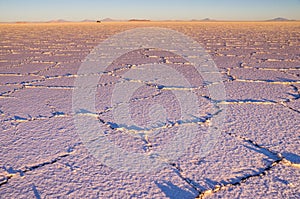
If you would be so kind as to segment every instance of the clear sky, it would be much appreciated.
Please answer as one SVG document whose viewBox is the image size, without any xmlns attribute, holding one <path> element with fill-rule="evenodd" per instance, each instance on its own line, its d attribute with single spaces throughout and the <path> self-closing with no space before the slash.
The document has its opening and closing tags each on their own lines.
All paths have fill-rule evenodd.
<svg viewBox="0 0 300 199">
<path fill-rule="evenodd" d="M 86 19 L 96 20 L 105 18 L 122 19 L 130 19 L 134 18 L 139 19 L 164 20 L 184 20 L 210 18 L 220 20 L 262 20 L 271 19 L 277 17 L 300 20 L 300 0 L 0 0 L 0 22 L 25 21 L 45 21 L 57 19 L 63 19 L 73 21 L 80 21 Z"/>
</svg>

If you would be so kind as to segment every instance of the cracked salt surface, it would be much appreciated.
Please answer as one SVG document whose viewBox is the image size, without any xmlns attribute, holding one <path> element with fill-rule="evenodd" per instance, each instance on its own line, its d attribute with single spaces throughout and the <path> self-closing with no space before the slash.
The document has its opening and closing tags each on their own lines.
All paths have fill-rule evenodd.
<svg viewBox="0 0 300 199">
<path fill-rule="evenodd" d="M 299 198 L 300 158 L 300 123 L 300 80 L 299 76 L 300 66 L 298 50 L 299 42 L 299 22 L 287 23 L 213 23 L 138 23 L 103 24 L 99 26 L 92 24 L 42 24 L 37 26 L 30 24 L 21 25 L 1 24 L 0 35 L 0 121 L 1 125 L 0 156 L 0 198 L 55 198 L 59 197 L 82 198 L 268 198 Z M 90 154 L 75 131 L 72 108 L 72 94 L 78 69 L 87 54 L 100 42 L 116 33 L 133 28 L 153 25 L 173 29 L 184 33 L 199 42 L 212 57 L 221 72 L 222 78 L 221 82 L 206 82 L 194 76 L 193 67 L 184 59 L 169 52 L 153 49 L 134 51 L 118 59 L 102 74 L 87 74 L 102 77 L 97 86 L 96 100 L 96 113 L 81 111 L 82 117 L 87 117 L 98 122 L 102 127 L 104 136 L 113 144 L 127 151 L 144 154 L 164 150 L 180 126 L 191 125 L 196 127 L 199 132 L 181 157 L 169 162 L 169 167 L 154 173 L 128 173 L 116 170 L 101 163 Z M 142 113 L 161 109 L 156 104 L 164 100 L 170 119 L 147 130 L 161 130 L 154 136 L 133 136 L 137 131 L 114 122 L 113 114 L 123 103 L 111 104 L 111 98 L 108 94 L 119 81 L 128 82 L 137 82 L 144 85 L 131 96 L 130 112 L 134 120 L 141 125 L 157 120 Z M 187 75 L 191 83 L 190 87 L 173 87 L 156 84 L 153 79 L 146 82 L 123 76 L 128 70 L 139 71 L 148 63 L 165 64 L 173 67 Z M 213 148 L 206 157 L 200 158 L 201 142 L 209 133 L 207 129 L 215 116 L 218 115 L 218 109 L 212 109 L 213 102 L 218 107 L 227 106 L 227 113 L 222 132 Z M 195 93 L 199 102 L 198 113 L 193 120 L 179 121 L 180 110 L 172 92 L 174 91 Z M 226 99 L 216 101 L 210 98 L 208 88 L 224 82 L 227 95 Z"/>
</svg>

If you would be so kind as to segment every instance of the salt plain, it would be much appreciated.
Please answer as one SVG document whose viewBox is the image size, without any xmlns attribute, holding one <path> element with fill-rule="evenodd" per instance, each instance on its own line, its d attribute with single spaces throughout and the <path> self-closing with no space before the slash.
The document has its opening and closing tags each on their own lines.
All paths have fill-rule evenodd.
<svg viewBox="0 0 300 199">
<path fill-rule="evenodd" d="M 0 198 L 186 198 L 300 198 L 300 192 L 300 130 L 300 63 L 299 44 L 300 22 L 125 22 L 113 23 L 107 22 L 99 24 L 94 23 L 0 24 L 0 61 L 0 120 L 1 124 L 0 157 Z M 172 29 L 183 33 L 197 41 L 213 59 L 220 72 L 226 92 L 226 99 L 216 102 L 220 107 L 227 106 L 227 112 L 224 126 L 216 144 L 206 157 L 200 159 L 195 153 L 200 147 L 202 135 L 197 136 L 188 149 L 188 153 L 180 157 L 166 168 L 154 173 L 131 173 L 119 171 L 102 163 L 91 155 L 76 132 L 72 113 L 72 95 L 77 72 L 85 57 L 102 41 L 119 32 L 135 28 L 152 26 Z M 123 129 L 114 127 L 112 113 L 115 107 L 109 107 L 110 99 L 109 92 L 128 68 L 134 70 L 146 63 L 162 63 L 181 68 L 194 79 L 187 61 L 166 51 L 143 49 L 120 58 L 112 64 L 97 86 L 96 103 L 97 117 L 111 143 L 126 150 L 143 153 L 162 149 L 172 137 L 177 125 L 162 129 L 163 133 L 149 139 L 142 139 L 128 135 Z M 149 108 L 152 102 L 165 101 L 171 114 L 170 119 L 176 121 L 178 117 L 178 104 L 169 91 L 159 87 L 145 85 L 133 98 L 131 109 L 134 119 L 141 124 L 147 122 L 148 118 L 142 115 L 144 108 Z M 189 125 L 196 125 L 200 132 L 204 132 L 209 124 L 210 117 L 215 117 L 213 112 L 206 118 L 211 102 L 206 89 L 211 85 L 202 82 L 203 88 L 193 90 L 200 99 L 200 116 L 205 118 Z"/>
</svg>

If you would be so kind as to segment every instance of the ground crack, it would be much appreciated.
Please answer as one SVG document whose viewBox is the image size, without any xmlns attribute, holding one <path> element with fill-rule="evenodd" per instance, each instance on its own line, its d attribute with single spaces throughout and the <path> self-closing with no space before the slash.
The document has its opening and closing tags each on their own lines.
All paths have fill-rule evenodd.
<svg viewBox="0 0 300 199">
<path fill-rule="evenodd" d="M 173 169 L 176 174 L 191 187 L 200 194 L 201 194 L 202 191 L 199 189 L 195 183 L 193 183 L 193 181 L 187 177 L 184 177 L 182 174 L 183 170 L 180 167 L 180 165 L 173 163 L 169 163 L 169 164 Z"/>
<path fill-rule="evenodd" d="M 49 161 L 44 162 L 34 165 L 30 166 L 26 166 L 22 169 L 13 169 L 12 167 L 8 168 L 7 169 L 4 165 L 2 168 L 6 173 L 6 175 L 1 178 L 0 179 L 0 187 L 3 185 L 8 183 L 10 179 L 17 175 L 18 173 L 20 176 L 24 176 L 26 172 L 32 171 L 39 168 L 47 165 L 56 163 L 57 162 L 63 158 L 68 156 L 72 153 L 64 153 L 53 159 Z"/>
<path fill-rule="evenodd" d="M 218 191 L 227 189 L 230 187 L 240 186 L 241 184 L 246 182 L 247 181 L 252 178 L 265 176 L 267 173 L 269 171 L 274 167 L 279 164 L 282 164 L 286 166 L 291 166 L 296 168 L 300 168 L 300 165 L 292 162 L 286 159 L 282 154 L 274 152 L 268 149 L 245 137 L 240 136 L 230 133 L 226 133 L 229 135 L 233 137 L 243 141 L 249 144 L 255 148 L 245 146 L 250 149 L 268 156 L 273 160 L 269 165 L 262 169 L 258 172 L 253 174 L 250 174 L 240 178 L 237 182 L 231 182 L 233 183 L 228 182 L 224 183 L 218 183 L 220 184 L 214 186 L 214 188 L 202 191 L 200 191 L 199 195 L 195 198 L 200 199 L 206 198 L 205 197 L 205 196 L 218 192 Z"/>
<path fill-rule="evenodd" d="M 102 119 L 96 114 L 92 114 L 92 116 L 96 116 L 101 124 L 102 124 L 113 130 L 119 130 L 123 132 L 136 134 L 137 135 L 141 134 L 141 132 L 146 135 L 158 130 L 175 127 L 177 126 L 198 125 L 204 125 L 209 122 L 212 118 L 222 112 L 222 109 L 220 109 L 215 112 L 211 114 L 211 112 L 204 116 L 200 117 L 198 117 L 194 116 L 193 119 L 187 120 L 169 121 L 156 126 L 154 126 L 150 128 L 143 128 L 136 126 L 128 126 L 124 124 L 119 124 L 108 121 L 105 121 Z M 90 115 L 89 113 L 77 113 L 79 114 Z"/>
<path fill-rule="evenodd" d="M 48 165 L 57 163 L 60 160 L 71 155 L 71 154 L 75 153 L 75 149 L 83 143 L 79 142 L 68 148 L 67 152 L 63 153 L 52 159 L 48 161 L 43 162 L 28 166 L 24 166 L 23 168 L 17 169 L 13 169 L 12 167 L 6 168 L 4 165 L 2 168 L 5 172 L 5 174 L 0 174 L 0 187 L 3 185 L 7 184 L 11 178 L 12 178 L 19 175 L 20 176 L 24 176 L 25 174 L 26 173 L 42 167 Z"/>
</svg>

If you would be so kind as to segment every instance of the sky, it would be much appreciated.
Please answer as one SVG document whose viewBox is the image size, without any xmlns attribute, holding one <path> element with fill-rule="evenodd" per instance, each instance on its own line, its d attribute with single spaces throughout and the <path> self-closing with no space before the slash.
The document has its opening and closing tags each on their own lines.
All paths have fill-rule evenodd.
<svg viewBox="0 0 300 199">
<path fill-rule="evenodd" d="M 105 18 L 120 19 L 139 19 L 162 20 L 185 20 L 209 18 L 219 20 L 265 20 L 280 17 L 291 19 L 300 20 L 300 0 L 0 0 L 0 22 L 30 21 L 45 21 L 61 19 L 72 21 L 80 21 L 85 19 L 100 20 Z"/>
</svg>

